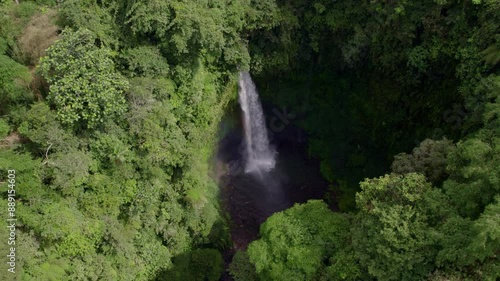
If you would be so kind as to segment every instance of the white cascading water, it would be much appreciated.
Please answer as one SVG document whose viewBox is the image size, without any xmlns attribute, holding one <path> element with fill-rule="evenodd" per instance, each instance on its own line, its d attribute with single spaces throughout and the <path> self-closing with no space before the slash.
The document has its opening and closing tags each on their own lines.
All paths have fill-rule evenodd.
<svg viewBox="0 0 500 281">
<path fill-rule="evenodd" d="M 248 72 L 240 72 L 239 83 L 239 102 L 244 115 L 245 144 L 246 148 L 245 155 L 245 172 L 247 173 L 254 172 L 269 171 L 273 169 L 275 165 L 275 158 L 276 152 L 270 147 L 263 112 L 256 88 Z"/>
</svg>

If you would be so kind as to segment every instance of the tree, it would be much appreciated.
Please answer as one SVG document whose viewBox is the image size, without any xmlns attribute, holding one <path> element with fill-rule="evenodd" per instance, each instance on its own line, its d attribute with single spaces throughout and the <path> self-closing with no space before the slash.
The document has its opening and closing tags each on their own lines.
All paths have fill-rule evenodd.
<svg viewBox="0 0 500 281">
<path fill-rule="evenodd" d="M 10 127 L 8 123 L 4 119 L 0 119 L 0 138 L 5 138 L 3 137 L 7 136 L 10 131 Z"/>
<path fill-rule="evenodd" d="M 465 140 L 458 143 L 456 148 L 448 158 L 448 169 L 450 176 L 448 180 L 444 182 L 443 186 L 446 192 L 450 197 L 462 216 L 476 219 L 484 210 L 485 206 L 491 203 L 500 190 L 500 175 L 499 171 L 500 163 L 500 139 L 494 131 L 486 130 L 482 130 Z"/>
<path fill-rule="evenodd" d="M 95 34 L 85 29 L 81 29 L 74 32 L 70 30 L 64 30 L 59 40 L 47 50 L 46 56 L 41 59 L 39 69 L 50 85 L 49 100 L 55 107 L 59 120 L 65 125 L 79 125 L 90 130 L 108 119 L 114 119 L 126 111 L 124 92 L 128 89 L 128 81 L 115 71 L 110 50 L 96 46 Z"/>
<path fill-rule="evenodd" d="M 499 197 L 497 196 L 494 202 L 488 205 L 478 219 L 473 221 L 468 218 L 463 218 L 459 216 L 455 216 L 446 221 L 440 229 L 441 242 L 440 243 L 440 249 L 435 263 L 445 272 L 453 274 L 474 280 L 497 280 L 500 276 L 500 269 L 497 251 L 500 251 L 500 222 L 498 216 L 500 210 Z"/>
<path fill-rule="evenodd" d="M 476 270 L 476 274 L 485 280 L 498 280 L 500 277 L 500 262 L 498 254 L 500 250 L 500 197 L 498 194 L 495 198 L 494 202 L 486 206 L 485 210 L 481 215 L 479 219 L 474 222 L 474 226 L 477 232 L 477 235 L 470 245 L 469 250 L 466 254 L 473 256 L 480 264 L 480 268 Z"/>
<path fill-rule="evenodd" d="M 428 181 L 435 183 L 440 183 L 447 177 L 446 170 L 446 159 L 449 152 L 452 147 L 452 142 L 446 139 L 437 141 L 428 139 L 425 139 L 418 147 L 414 148 L 412 154 L 401 153 L 395 156 L 391 168 L 394 173 L 401 174 L 412 173 L 410 172 L 419 173 L 425 175 Z"/>
<path fill-rule="evenodd" d="M 440 193 L 435 193 L 422 175 L 410 173 L 405 175 L 387 175 L 374 179 L 368 179 L 360 184 L 362 191 L 357 194 L 356 203 L 360 211 L 356 216 L 356 223 L 353 228 L 353 244 L 361 264 L 367 268 L 369 273 L 379 280 L 421 280 L 429 275 L 434 268 L 434 259 L 437 252 L 435 248 L 437 240 L 433 224 L 443 219 L 432 218 L 446 212 L 439 210 L 428 210 L 428 205 L 432 207 L 439 204 L 428 204 L 429 201 L 441 200 Z M 445 209 L 447 205 L 443 199 L 439 207 Z"/>
<path fill-rule="evenodd" d="M 235 281 L 259 281 L 258 276 L 256 272 L 255 266 L 251 263 L 247 252 L 241 251 L 237 251 L 234 255 L 231 263 L 229 269 L 231 275 Z"/>
<path fill-rule="evenodd" d="M 260 230 L 261 238 L 251 243 L 247 250 L 250 260 L 254 264 L 259 277 L 263 280 L 313 280 L 324 266 L 323 261 L 335 255 L 347 242 L 348 236 L 349 222 L 343 214 L 332 213 L 323 201 L 311 200 L 304 204 L 297 204 L 291 208 L 275 214 L 263 223 Z"/>
<path fill-rule="evenodd" d="M 15 179 L 16 183 L 15 190 L 17 198 L 27 202 L 37 201 L 44 197 L 45 193 L 43 189 L 41 188 L 40 165 L 38 160 L 33 159 L 31 155 L 27 153 L 20 153 L 10 149 L 0 149 L 0 166 L 1 170 L 0 175 L 0 184 L 6 184 L 8 179 L 7 170 L 16 170 L 16 177 Z M 4 190 L 7 190 L 6 186 Z"/>
<path fill-rule="evenodd" d="M 121 56 L 124 61 L 125 68 L 125 72 L 132 76 L 152 77 L 159 78 L 165 78 L 169 71 L 169 66 L 165 58 L 161 54 L 158 48 L 153 46 L 141 46 L 134 48 L 125 50 Z"/>
<path fill-rule="evenodd" d="M 0 37 L 0 114 L 5 114 L 7 110 L 7 106 L 12 103 L 16 103 L 30 101 L 30 97 L 27 93 L 26 89 L 31 80 L 31 76 L 28 70 L 28 68 L 18 63 L 6 55 L 5 54 L 8 48 L 6 40 Z"/>
<path fill-rule="evenodd" d="M 23 115 L 22 121 L 17 131 L 23 136 L 28 138 L 32 143 L 32 152 L 44 156 L 45 160 L 49 159 L 51 154 L 58 151 L 63 152 L 67 152 L 78 147 L 81 141 L 66 130 L 61 125 L 57 120 L 56 113 L 44 102 L 39 102 L 32 105 Z"/>
<path fill-rule="evenodd" d="M 68 26 L 76 28 L 83 28 L 91 31 L 104 46 L 116 50 L 119 46 L 121 37 L 119 25 L 114 20 L 116 10 L 113 10 L 114 6 L 113 1 L 111 1 L 100 4 L 99 1 L 91 0 L 80 1 L 76 0 L 65 0 L 63 1 L 57 0 L 62 2 L 58 10 L 59 20 L 59 25 L 64 27 Z"/>
<path fill-rule="evenodd" d="M 48 164 L 48 169 L 52 177 L 51 188 L 61 191 L 63 195 L 78 197 L 83 193 L 83 189 L 82 185 L 89 180 L 89 174 L 90 170 L 95 163 L 89 154 L 80 150 L 73 150 L 65 153 L 55 153 L 53 158 Z"/>
<path fill-rule="evenodd" d="M 218 281 L 223 271 L 223 261 L 219 251 L 212 249 L 199 249 L 192 252 L 185 253 L 174 258 L 174 265 L 172 269 L 160 275 L 158 280 L 173 281 L 193 280 L 194 281 Z"/>
</svg>

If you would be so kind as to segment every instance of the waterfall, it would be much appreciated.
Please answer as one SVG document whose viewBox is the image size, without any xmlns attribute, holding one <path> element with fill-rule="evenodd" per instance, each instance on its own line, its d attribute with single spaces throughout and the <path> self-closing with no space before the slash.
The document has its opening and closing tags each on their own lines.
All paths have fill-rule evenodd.
<svg viewBox="0 0 500 281">
<path fill-rule="evenodd" d="M 270 147 L 263 112 L 256 88 L 248 72 L 241 72 L 239 80 L 239 102 L 243 112 L 244 124 L 245 150 L 244 154 L 245 164 L 245 172 L 247 173 L 256 171 L 260 173 L 262 171 L 269 171 L 273 169 L 275 164 L 275 158 L 276 152 Z"/>
</svg>

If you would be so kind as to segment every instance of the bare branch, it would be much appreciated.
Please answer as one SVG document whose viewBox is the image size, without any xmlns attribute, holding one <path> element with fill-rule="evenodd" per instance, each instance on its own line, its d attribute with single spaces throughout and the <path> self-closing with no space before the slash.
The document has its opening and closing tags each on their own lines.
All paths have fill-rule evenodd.
<svg viewBox="0 0 500 281">
<path fill-rule="evenodd" d="M 53 144 L 51 143 L 49 143 L 49 146 L 46 151 L 45 156 L 44 162 L 41 164 L 44 165 L 48 163 L 48 155 L 49 151 Z"/>
</svg>

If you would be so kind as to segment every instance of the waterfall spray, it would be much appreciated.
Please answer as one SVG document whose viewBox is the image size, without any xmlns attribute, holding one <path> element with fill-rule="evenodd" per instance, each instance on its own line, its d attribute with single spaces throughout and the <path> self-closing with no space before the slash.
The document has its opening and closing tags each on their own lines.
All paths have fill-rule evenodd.
<svg viewBox="0 0 500 281">
<path fill-rule="evenodd" d="M 245 151 L 244 160 L 245 158 L 245 173 L 255 172 L 268 171 L 274 169 L 276 151 L 270 147 L 263 112 L 256 88 L 248 72 L 241 72 L 239 80 L 239 102 L 244 115 Z"/>
</svg>

